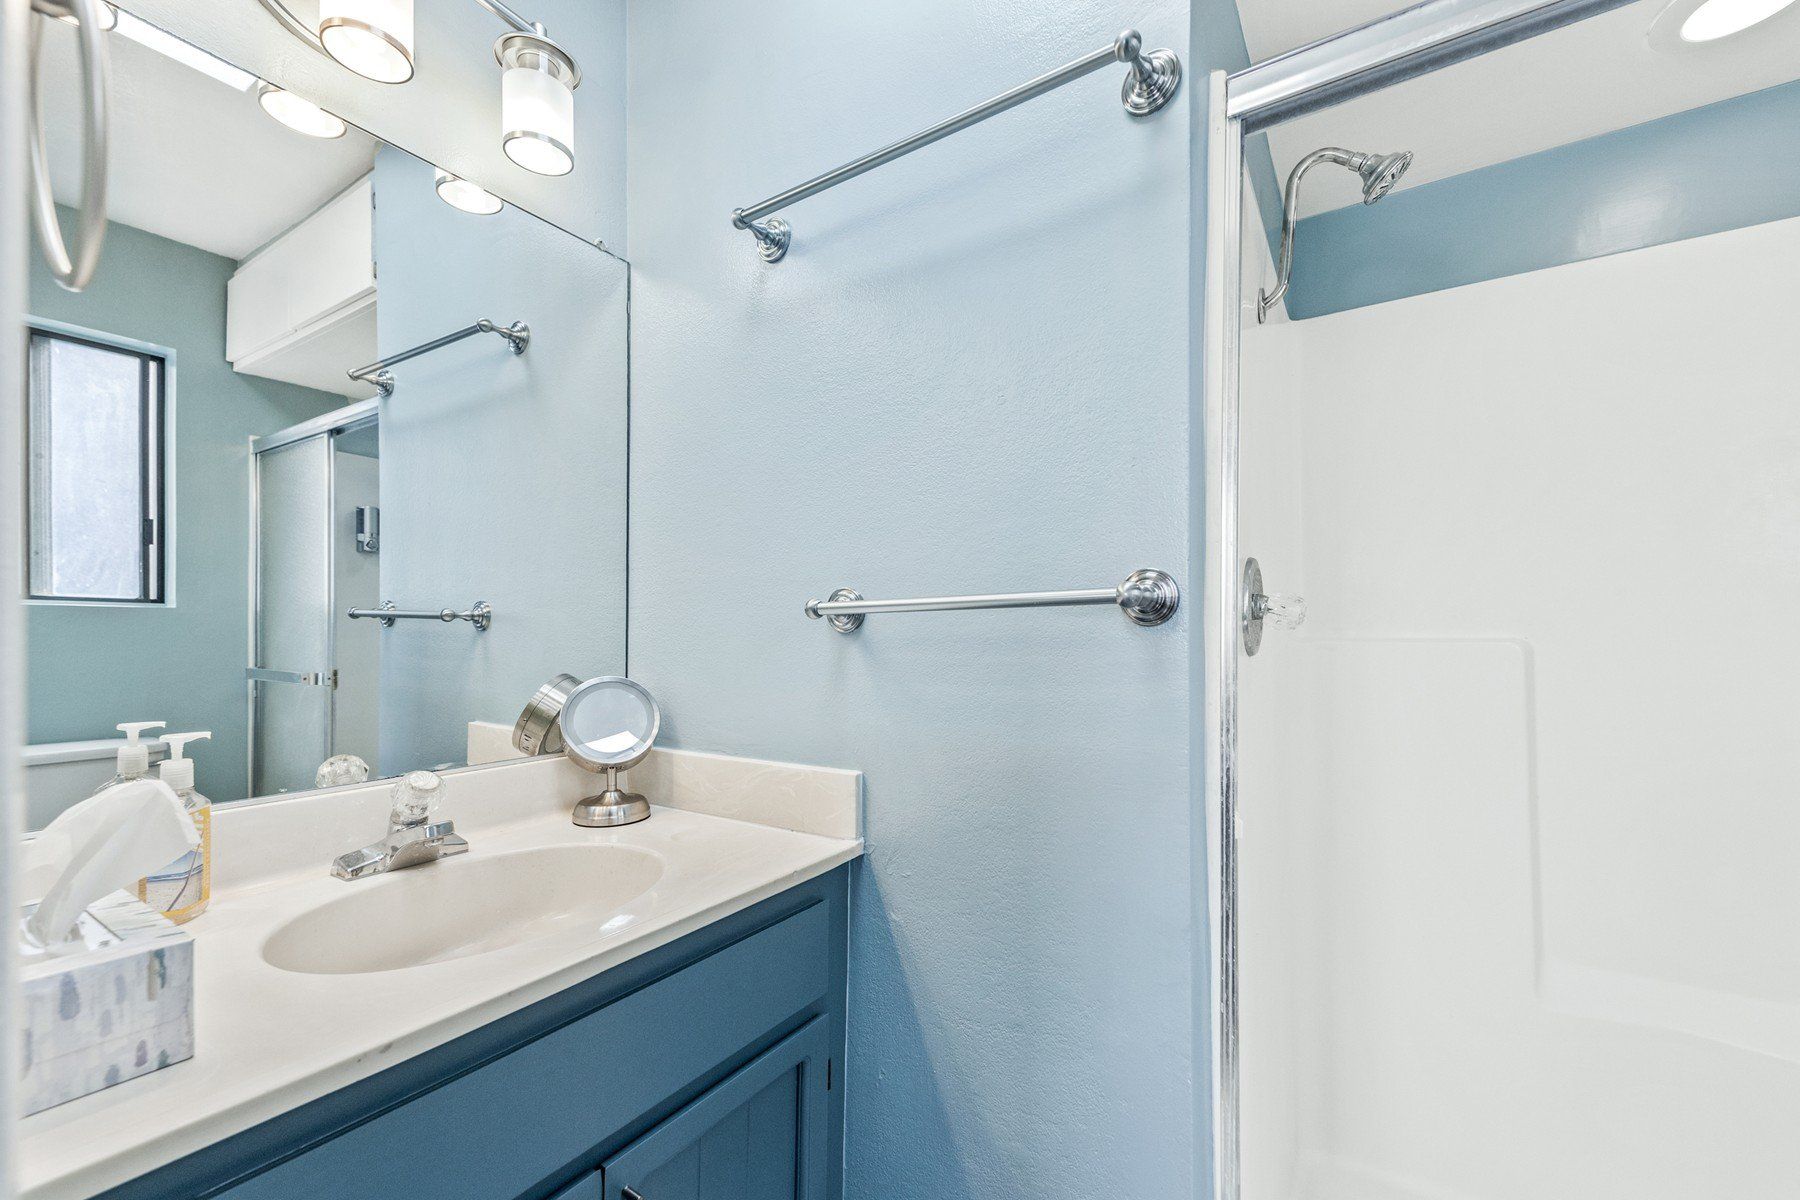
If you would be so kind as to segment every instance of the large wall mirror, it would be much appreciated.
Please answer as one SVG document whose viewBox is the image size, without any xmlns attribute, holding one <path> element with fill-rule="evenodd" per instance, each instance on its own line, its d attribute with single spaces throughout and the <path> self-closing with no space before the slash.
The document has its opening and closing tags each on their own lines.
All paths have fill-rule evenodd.
<svg viewBox="0 0 1800 1200">
<path fill-rule="evenodd" d="M 162 721 L 165 733 L 211 732 L 190 747 L 200 791 L 217 803 L 471 762 L 471 722 L 510 723 L 536 686 L 554 673 L 622 674 L 625 666 L 626 264 L 603 250 L 309 105 L 124 9 L 108 38 L 112 66 L 109 222 L 99 273 L 82 293 L 65 292 L 35 259 L 28 300 L 28 816 L 34 829 L 111 779 L 121 723 Z M 45 103 L 54 194 L 67 205 L 80 194 L 79 105 Z M 80 86 L 74 28 L 35 17 L 42 30 L 42 89 L 59 102 Z M 406 353 L 489 321 L 490 325 L 413 357 Z M 386 606 L 431 617 L 351 616 Z M 394 358 L 384 391 L 369 365 Z"/>
</svg>

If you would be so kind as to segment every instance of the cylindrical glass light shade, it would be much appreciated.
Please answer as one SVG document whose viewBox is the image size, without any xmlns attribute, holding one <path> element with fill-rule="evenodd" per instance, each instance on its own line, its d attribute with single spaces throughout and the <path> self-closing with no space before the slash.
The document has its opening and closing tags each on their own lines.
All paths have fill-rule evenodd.
<svg viewBox="0 0 1800 1200">
<path fill-rule="evenodd" d="M 491 215 L 499 212 L 503 206 L 502 200 L 476 185 L 440 168 L 436 172 L 436 192 L 442 200 L 461 211 L 476 215 Z"/>
<path fill-rule="evenodd" d="M 256 92 L 260 105 L 267 114 L 294 131 L 312 137 L 331 139 L 343 136 L 348 128 L 344 121 L 302 98 L 265 82 L 258 85 Z"/>
<path fill-rule="evenodd" d="M 558 176 L 569 173 L 574 167 L 574 89 L 580 81 L 571 61 L 552 45 L 526 35 L 502 38 L 502 114 L 503 150 L 517 165 L 541 175 Z"/>
<path fill-rule="evenodd" d="M 414 32 L 413 0 L 320 0 L 319 38 L 332 58 L 363 77 L 382 83 L 404 83 L 413 76 Z"/>
</svg>

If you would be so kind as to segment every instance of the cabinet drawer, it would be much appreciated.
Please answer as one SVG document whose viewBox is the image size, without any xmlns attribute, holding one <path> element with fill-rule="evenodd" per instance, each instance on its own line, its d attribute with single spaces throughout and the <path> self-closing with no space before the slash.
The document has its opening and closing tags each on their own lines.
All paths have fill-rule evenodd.
<svg viewBox="0 0 1800 1200">
<path fill-rule="evenodd" d="M 828 1108 L 826 1067 L 830 1046 L 825 1020 L 817 1017 L 612 1158 L 602 1168 L 603 1200 L 803 1200 L 826 1195 Z"/>
<path fill-rule="evenodd" d="M 412 1196 L 446 1200 L 485 1200 L 529 1194 L 570 1173 L 588 1156 L 649 1112 L 704 1081 L 826 995 L 831 977 L 829 906 L 819 903 L 761 930 L 238 1185 L 224 1194 L 230 1200 L 293 1200 L 297 1197 L 329 1196 L 336 1200 L 394 1200 Z M 572 1197 L 586 1199 L 579 1179 Z"/>
</svg>

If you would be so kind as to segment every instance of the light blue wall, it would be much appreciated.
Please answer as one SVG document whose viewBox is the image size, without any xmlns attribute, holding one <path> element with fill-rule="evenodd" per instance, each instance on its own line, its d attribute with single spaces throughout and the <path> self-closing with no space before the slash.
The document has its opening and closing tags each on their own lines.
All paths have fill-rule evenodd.
<svg viewBox="0 0 1800 1200">
<path fill-rule="evenodd" d="M 491 630 L 479 634 L 468 623 L 401 622 L 381 635 L 382 770 L 463 760 L 469 718 L 512 722 L 539 683 L 562 671 L 585 677 L 624 670 L 627 447 L 626 268 L 620 261 L 516 209 L 485 218 L 459 213 L 435 197 L 432 167 L 395 150 L 382 150 L 375 168 L 379 348 L 385 356 L 487 318 L 531 325 L 529 352 L 515 358 L 497 336 L 476 337 L 394 368 L 399 387 L 381 413 L 382 589 L 403 608 L 464 608 L 484 599 L 496 610 Z"/>
<path fill-rule="evenodd" d="M 1397 192 L 1375 206 L 1356 205 L 1304 219 L 1297 226 L 1289 314 L 1303 318 L 1799 215 L 1800 211 L 1800 83 L 1790 83 Z"/>
<path fill-rule="evenodd" d="M 1188 371 L 1191 123 L 1186 99 L 1146 122 L 1126 118 L 1108 70 L 786 211 L 796 238 L 786 262 L 766 267 L 729 212 L 1099 46 L 1129 24 L 1183 55 L 1190 90 L 1229 48 L 1213 36 L 1191 53 L 1185 2 L 1038 4 L 1023 0 L 867 5 L 788 0 L 754 6 L 657 0 L 632 5 L 628 203 L 633 264 L 632 673 L 660 697 L 672 745 L 860 768 L 867 773 L 869 855 L 856 876 L 851 951 L 848 1195 L 859 1200 L 1192 1196 L 1203 1161 L 1195 917 L 1201 880 L 1189 759 L 1189 617 L 1141 630 L 1111 611 L 1080 609 L 876 616 L 850 638 L 802 616 L 802 601 L 848 584 L 873 597 L 1112 584 L 1140 565 L 1169 569 L 1190 591 Z"/>
<path fill-rule="evenodd" d="M 213 740 L 194 744 L 197 787 L 212 799 L 238 799 L 248 795 L 246 665 L 249 613 L 249 438 L 297 423 L 344 403 L 341 397 L 235 372 L 224 357 L 226 281 L 237 266 L 232 260 L 116 223 L 109 226 L 101 267 L 87 291 L 74 295 L 57 286 L 35 253 L 31 258 L 30 315 L 175 349 L 175 605 L 133 608 L 30 605 L 28 609 L 28 738 L 32 743 L 118 736 L 113 727 L 123 721 L 165 718 L 171 731 L 212 730 Z"/>
</svg>

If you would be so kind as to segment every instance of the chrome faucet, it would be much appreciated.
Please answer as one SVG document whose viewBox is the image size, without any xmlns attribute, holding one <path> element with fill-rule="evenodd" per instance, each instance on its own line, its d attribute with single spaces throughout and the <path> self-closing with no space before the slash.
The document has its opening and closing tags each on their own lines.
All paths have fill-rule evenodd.
<svg viewBox="0 0 1800 1200">
<path fill-rule="evenodd" d="M 339 879 L 350 880 L 422 865 L 446 856 L 462 853 L 468 849 L 467 840 L 455 834 L 453 821 L 432 822 L 444 788 L 440 777 L 429 771 L 413 771 L 396 782 L 393 791 L 394 801 L 385 838 L 364 848 L 341 855 L 334 860 L 331 873 Z"/>
</svg>

